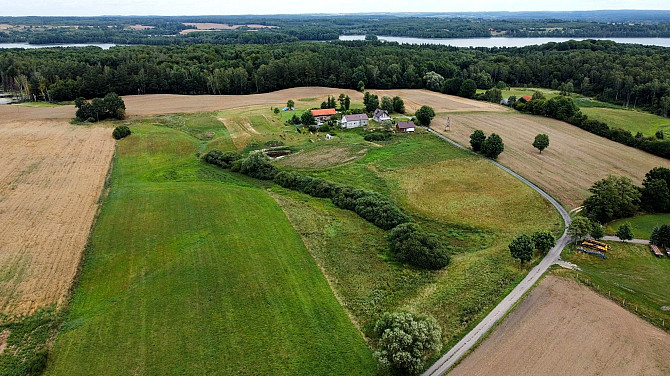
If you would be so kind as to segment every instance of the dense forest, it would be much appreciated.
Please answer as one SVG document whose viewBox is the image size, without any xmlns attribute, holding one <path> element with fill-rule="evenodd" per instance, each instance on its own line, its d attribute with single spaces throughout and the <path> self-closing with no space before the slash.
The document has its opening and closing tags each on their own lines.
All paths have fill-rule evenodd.
<svg viewBox="0 0 670 376">
<path fill-rule="evenodd" d="M 431 38 L 458 38 L 499 36 L 524 37 L 670 37 L 670 21 L 667 15 L 659 21 L 601 22 L 565 19 L 488 18 L 445 16 L 404 16 L 379 14 L 336 16 L 317 15 L 231 16 L 197 16 L 165 17 L 160 16 L 104 17 L 0 17 L 0 24 L 12 26 L 0 29 L 0 43 L 22 42 L 36 44 L 75 43 L 103 43 L 160 45 L 215 44 L 270 44 L 297 41 L 317 41 L 336 40 L 341 35 L 374 35 Z M 187 23 L 214 23 L 241 26 L 233 30 L 222 30 L 210 32 L 181 33 L 196 27 Z M 254 28 L 246 25 L 274 26 L 272 28 Z"/>
<path fill-rule="evenodd" d="M 324 86 L 348 88 L 425 88 L 445 91 L 443 87 L 435 87 L 432 71 L 447 83 L 453 78 L 473 79 L 479 89 L 489 89 L 499 82 L 512 86 L 553 87 L 561 83 L 570 83 L 576 92 L 612 103 L 639 107 L 667 117 L 670 107 L 670 52 L 668 48 L 620 44 L 608 41 L 587 40 L 579 42 L 573 41 L 520 48 L 457 48 L 446 46 L 427 46 L 401 45 L 385 42 L 301 42 L 267 45 L 241 45 L 143 46 L 119 47 L 103 50 L 96 47 L 24 50 L 3 50 L 0 54 L 0 80 L 4 91 L 14 91 L 34 100 L 72 100 L 80 95 L 87 98 L 102 97 L 110 91 L 122 94 L 178 93 L 183 94 L 243 94 L 272 91 L 297 86 Z"/>
</svg>

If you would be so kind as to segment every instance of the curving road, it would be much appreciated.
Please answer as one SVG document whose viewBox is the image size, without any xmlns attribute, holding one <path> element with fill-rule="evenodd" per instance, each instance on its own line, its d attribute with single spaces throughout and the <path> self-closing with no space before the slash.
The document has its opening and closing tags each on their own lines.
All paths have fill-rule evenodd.
<svg viewBox="0 0 670 376">
<path fill-rule="evenodd" d="M 422 376 L 434 376 L 443 375 L 452 367 L 491 329 L 524 295 L 537 281 L 549 267 L 559 261 L 562 250 L 571 240 L 567 234 L 567 228 L 572 220 L 569 213 L 552 197 L 534 184 L 508 168 L 493 160 L 489 161 L 535 190 L 551 203 L 559 212 L 565 224 L 565 232 L 541 262 L 531 270 L 528 274 L 493 310 L 473 329 L 426 371 Z M 470 151 L 469 149 L 438 133 L 428 129 L 432 133 L 446 141 L 462 149 Z"/>
</svg>

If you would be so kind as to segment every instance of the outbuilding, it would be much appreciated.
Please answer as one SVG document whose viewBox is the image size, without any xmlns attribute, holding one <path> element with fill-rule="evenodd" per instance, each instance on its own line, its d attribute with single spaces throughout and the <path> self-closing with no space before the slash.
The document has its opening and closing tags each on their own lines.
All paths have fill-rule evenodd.
<svg viewBox="0 0 670 376">
<path fill-rule="evenodd" d="M 396 123 L 396 130 L 397 132 L 406 133 L 410 133 L 415 131 L 415 124 L 411 121 L 405 121 L 401 122 Z"/>
<path fill-rule="evenodd" d="M 331 116 L 336 115 L 337 111 L 333 108 L 328 108 L 330 109 L 317 109 L 311 110 L 311 112 L 314 117 L 317 121 L 318 123 L 322 123 L 328 120 Z"/>
</svg>

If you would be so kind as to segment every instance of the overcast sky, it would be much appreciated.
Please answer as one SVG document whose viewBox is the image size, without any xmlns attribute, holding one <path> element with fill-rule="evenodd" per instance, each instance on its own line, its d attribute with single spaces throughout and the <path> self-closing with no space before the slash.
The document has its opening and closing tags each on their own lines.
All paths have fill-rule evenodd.
<svg viewBox="0 0 670 376">
<path fill-rule="evenodd" d="M 335 0 L 331 1 L 315 0 L 294 0 L 290 1 L 272 0 L 223 1 L 219 0 L 194 0 L 190 1 L 172 0 L 48 0 L 30 0 L 26 1 L 0 0 L 0 16 L 23 16 L 27 15 L 46 16 L 86 16 L 109 15 L 215 15 L 260 14 L 333 13 L 383 12 L 450 12 L 473 11 L 535 11 L 540 10 L 559 11 L 615 9 L 655 9 L 670 10 L 670 0 L 631 1 L 627 0 L 539 0 L 530 1 L 508 0 L 419 0 L 398 2 L 387 0 Z"/>
</svg>

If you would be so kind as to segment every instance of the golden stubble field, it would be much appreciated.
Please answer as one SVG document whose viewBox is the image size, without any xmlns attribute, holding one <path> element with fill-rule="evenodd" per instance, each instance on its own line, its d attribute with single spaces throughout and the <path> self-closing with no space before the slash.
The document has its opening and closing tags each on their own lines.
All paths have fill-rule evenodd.
<svg viewBox="0 0 670 376">
<path fill-rule="evenodd" d="M 0 314 L 9 316 L 29 314 L 42 307 L 64 303 L 78 268 L 98 206 L 98 202 L 114 152 L 115 142 L 111 136 L 111 130 L 99 127 L 74 126 L 62 121 L 33 120 L 17 122 L 0 121 L 0 220 Z"/>
<path fill-rule="evenodd" d="M 477 349 L 450 372 L 449 376 L 470 375 L 595 375 L 670 375 L 670 336 L 626 310 L 614 302 L 571 280 L 549 275 L 526 297 Z"/>
<path fill-rule="evenodd" d="M 499 113 L 467 112 L 463 113 L 440 114 L 431 125 L 433 129 L 464 145 L 469 146 L 469 136 L 477 129 L 481 129 L 487 134 L 496 133 L 501 136 L 505 144 L 505 150 L 499 157 L 499 161 L 532 181 L 556 198 L 569 209 L 578 207 L 589 194 L 588 189 L 595 181 L 605 178 L 609 174 L 627 176 L 638 185 L 650 169 L 659 166 L 670 167 L 670 161 L 592 134 L 567 123 L 548 118 L 511 112 Z M 541 133 L 549 134 L 550 146 L 541 154 L 532 146 L 535 136 Z M 446 118 L 450 118 L 451 130 L 445 131 Z"/>
</svg>

